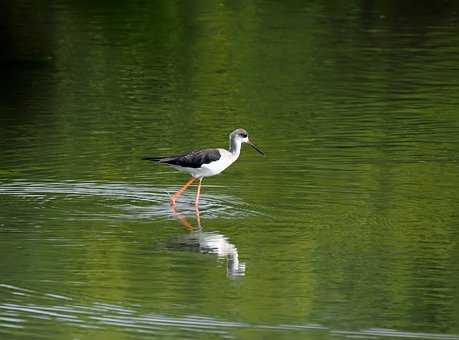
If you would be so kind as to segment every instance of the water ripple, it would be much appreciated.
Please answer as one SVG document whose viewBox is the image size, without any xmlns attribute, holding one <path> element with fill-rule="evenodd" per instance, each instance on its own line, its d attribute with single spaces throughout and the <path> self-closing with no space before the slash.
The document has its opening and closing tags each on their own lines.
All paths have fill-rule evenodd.
<svg viewBox="0 0 459 340">
<path fill-rule="evenodd" d="M 95 219 L 133 219 L 137 220 L 148 219 L 170 219 L 174 218 L 169 206 L 169 196 L 179 188 L 175 187 L 158 187 L 141 184 L 130 184 L 121 182 L 113 183 L 83 182 L 69 181 L 57 182 L 53 181 L 33 182 L 22 180 L 0 183 L 0 195 L 11 195 L 36 200 L 38 205 L 53 204 L 56 198 L 70 200 L 88 200 L 91 205 L 87 210 L 91 210 L 92 203 L 102 201 L 103 205 L 116 210 L 114 212 L 102 214 L 92 211 L 73 210 L 71 214 L 66 214 L 68 219 L 76 218 Z M 237 218 L 261 215 L 257 211 L 251 210 L 246 203 L 232 196 L 221 194 L 206 193 L 201 197 L 200 204 L 201 212 L 205 213 L 207 218 Z M 184 194 L 178 203 L 179 209 L 185 213 L 193 212 L 194 191 Z M 81 201 L 75 205 L 75 209 L 82 209 Z"/>
<path fill-rule="evenodd" d="M 0 287 L 0 294 L 4 301 L 0 305 L 0 333 L 7 334 L 19 334 L 30 331 L 32 320 L 39 319 L 46 323 L 58 324 L 66 328 L 78 328 L 100 330 L 104 331 L 112 328 L 119 329 L 129 333 L 153 335 L 170 334 L 174 330 L 193 338 L 199 338 L 207 334 L 227 338 L 236 338 L 235 331 L 254 330 L 261 332 L 273 332 L 301 336 L 312 334 L 335 336 L 347 338 L 409 338 L 447 340 L 459 340 L 459 335 L 421 332 L 411 332 L 393 329 L 375 328 L 354 331 L 333 329 L 324 325 L 311 323 L 299 324 L 274 324 L 252 323 L 219 319 L 202 315 L 185 315 L 179 316 L 142 312 L 137 304 L 128 307 L 100 302 L 93 302 L 87 305 L 69 302 L 76 299 L 53 293 L 43 293 L 17 287 L 13 285 L 2 283 Z M 29 304 L 14 297 L 14 292 L 25 292 L 34 293 L 36 304 Z M 37 303 L 42 299 L 46 300 L 50 297 L 55 297 L 54 304 Z"/>
</svg>

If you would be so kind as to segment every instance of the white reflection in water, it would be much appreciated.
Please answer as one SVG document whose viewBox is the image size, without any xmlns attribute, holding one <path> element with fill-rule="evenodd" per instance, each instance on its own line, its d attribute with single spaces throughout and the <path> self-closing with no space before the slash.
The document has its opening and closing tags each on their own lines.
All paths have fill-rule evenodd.
<svg viewBox="0 0 459 340">
<path fill-rule="evenodd" d="M 230 278 L 240 277 L 245 275 L 246 264 L 239 261 L 239 256 L 238 251 L 235 245 L 229 242 L 228 238 L 225 235 L 214 232 L 204 232 L 202 226 L 199 213 L 199 210 L 196 210 L 196 218 L 197 226 L 194 228 L 185 215 L 184 215 L 173 208 L 173 216 L 190 232 L 187 234 L 179 237 L 169 242 L 169 247 L 189 250 L 203 253 L 216 255 L 220 258 L 225 258 L 227 262 L 227 276 Z"/>
</svg>

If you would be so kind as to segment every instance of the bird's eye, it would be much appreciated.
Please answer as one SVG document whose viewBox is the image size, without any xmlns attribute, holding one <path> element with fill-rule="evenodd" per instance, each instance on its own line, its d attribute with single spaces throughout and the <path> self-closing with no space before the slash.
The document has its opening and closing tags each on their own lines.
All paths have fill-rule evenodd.
<svg viewBox="0 0 459 340">
<path fill-rule="evenodd" d="M 239 135 L 243 138 L 246 138 L 247 136 L 247 134 L 246 133 L 242 133 Z"/>
</svg>

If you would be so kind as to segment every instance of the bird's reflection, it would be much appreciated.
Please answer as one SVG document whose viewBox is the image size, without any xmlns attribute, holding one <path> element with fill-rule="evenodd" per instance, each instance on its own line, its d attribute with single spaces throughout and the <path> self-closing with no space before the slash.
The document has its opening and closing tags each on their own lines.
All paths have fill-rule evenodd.
<svg viewBox="0 0 459 340">
<path fill-rule="evenodd" d="M 204 232 L 201 223 L 200 215 L 198 209 L 195 210 L 196 224 L 197 224 L 194 228 L 193 226 L 185 215 L 177 211 L 173 206 L 172 211 L 173 215 L 189 233 L 174 240 L 174 246 L 183 249 L 209 254 L 214 254 L 221 258 L 225 258 L 227 262 L 227 276 L 230 278 L 240 277 L 245 275 L 245 263 L 239 261 L 238 251 L 235 245 L 229 242 L 226 236 L 215 232 Z"/>
</svg>

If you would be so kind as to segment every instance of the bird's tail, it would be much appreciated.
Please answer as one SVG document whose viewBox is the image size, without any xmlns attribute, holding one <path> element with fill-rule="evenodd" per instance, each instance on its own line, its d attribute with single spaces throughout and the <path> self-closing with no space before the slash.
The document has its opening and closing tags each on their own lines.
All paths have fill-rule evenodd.
<svg viewBox="0 0 459 340">
<path fill-rule="evenodd" d="M 172 156 L 154 157 L 143 157 L 142 160 L 147 160 L 152 161 L 158 163 L 169 163 L 170 161 L 174 161 L 177 157 L 181 157 L 185 155 L 172 155 Z"/>
<path fill-rule="evenodd" d="M 143 157 L 142 160 L 146 160 L 151 161 L 158 163 L 160 163 L 163 158 L 164 157 Z"/>
</svg>

